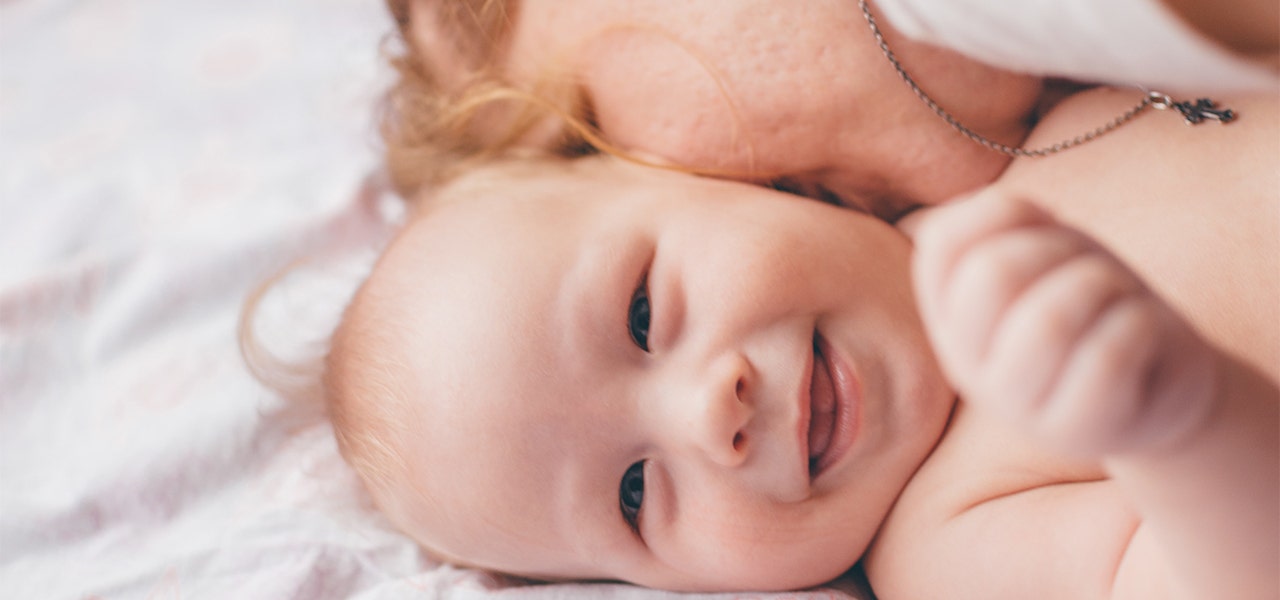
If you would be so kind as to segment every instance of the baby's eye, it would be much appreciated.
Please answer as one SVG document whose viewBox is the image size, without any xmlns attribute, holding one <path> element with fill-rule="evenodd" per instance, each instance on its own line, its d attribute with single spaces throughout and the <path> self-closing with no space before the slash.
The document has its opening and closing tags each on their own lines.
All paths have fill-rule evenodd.
<svg viewBox="0 0 1280 600">
<path fill-rule="evenodd" d="M 649 335 L 651 307 L 647 293 L 647 281 L 642 281 L 635 291 L 631 299 L 627 317 L 629 333 L 635 344 L 645 352 L 649 352 L 648 335 Z"/>
<path fill-rule="evenodd" d="M 638 516 L 643 502 L 644 492 L 644 461 L 640 461 L 631 465 L 623 475 L 619 490 L 619 503 L 623 518 L 634 532 L 639 533 Z"/>
</svg>

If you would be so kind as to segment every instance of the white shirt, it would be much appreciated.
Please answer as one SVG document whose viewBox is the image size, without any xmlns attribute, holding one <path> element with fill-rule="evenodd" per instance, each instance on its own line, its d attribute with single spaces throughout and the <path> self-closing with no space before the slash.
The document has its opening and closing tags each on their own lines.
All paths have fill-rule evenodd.
<svg viewBox="0 0 1280 600">
<path fill-rule="evenodd" d="M 1016 71 L 1093 82 L 1141 86 L 1166 92 L 1198 93 L 1215 91 L 1280 89 L 1280 74 L 1225 50 L 1191 28 L 1156 0 L 876 0 L 873 6 L 901 32 L 917 40 L 946 47 L 991 65 Z"/>
</svg>

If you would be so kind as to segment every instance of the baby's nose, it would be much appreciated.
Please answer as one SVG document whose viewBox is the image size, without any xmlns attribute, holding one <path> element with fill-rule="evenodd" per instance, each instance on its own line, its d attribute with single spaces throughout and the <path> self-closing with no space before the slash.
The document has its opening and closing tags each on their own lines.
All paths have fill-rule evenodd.
<svg viewBox="0 0 1280 600">
<path fill-rule="evenodd" d="M 741 465 L 747 458 L 752 442 L 747 433 L 747 428 L 754 414 L 754 408 L 747 399 L 751 369 L 744 357 L 737 354 L 727 355 L 712 363 L 695 386 L 691 396 L 686 396 L 689 431 L 694 446 L 700 449 L 712 462 L 725 467 L 735 467 Z"/>
</svg>

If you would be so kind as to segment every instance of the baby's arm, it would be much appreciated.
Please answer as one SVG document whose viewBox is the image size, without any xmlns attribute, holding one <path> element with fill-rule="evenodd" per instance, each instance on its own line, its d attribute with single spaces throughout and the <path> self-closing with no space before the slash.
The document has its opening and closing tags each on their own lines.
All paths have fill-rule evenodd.
<svg viewBox="0 0 1280 600">
<path fill-rule="evenodd" d="M 1209 345 L 1107 250 L 1035 208 L 989 193 L 936 210 L 918 227 L 915 278 L 922 314 L 945 370 L 970 405 L 989 414 L 998 414 L 1060 452 L 1101 460 L 1143 521 L 1116 566 L 1112 598 L 1168 597 L 1274 598 L 1280 591 L 1275 571 L 1280 560 L 1280 398 L 1275 383 Z"/>
</svg>

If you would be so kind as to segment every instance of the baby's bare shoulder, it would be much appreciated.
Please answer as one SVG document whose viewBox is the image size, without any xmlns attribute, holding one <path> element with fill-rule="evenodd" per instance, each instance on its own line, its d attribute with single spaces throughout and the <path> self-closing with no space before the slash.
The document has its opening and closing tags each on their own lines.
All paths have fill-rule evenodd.
<svg viewBox="0 0 1280 600">
<path fill-rule="evenodd" d="M 1046 455 L 1014 433 L 982 423 L 970 413 L 957 416 L 946 438 L 902 495 L 867 556 L 865 566 L 873 587 L 881 600 L 901 598 L 1013 598 L 1066 599 L 1113 598 L 1113 587 L 1118 580 L 1158 581 L 1140 572 L 1159 567 L 1145 555 L 1133 556 L 1129 550 L 1141 523 L 1117 487 L 1095 465 L 1074 463 Z"/>
</svg>

